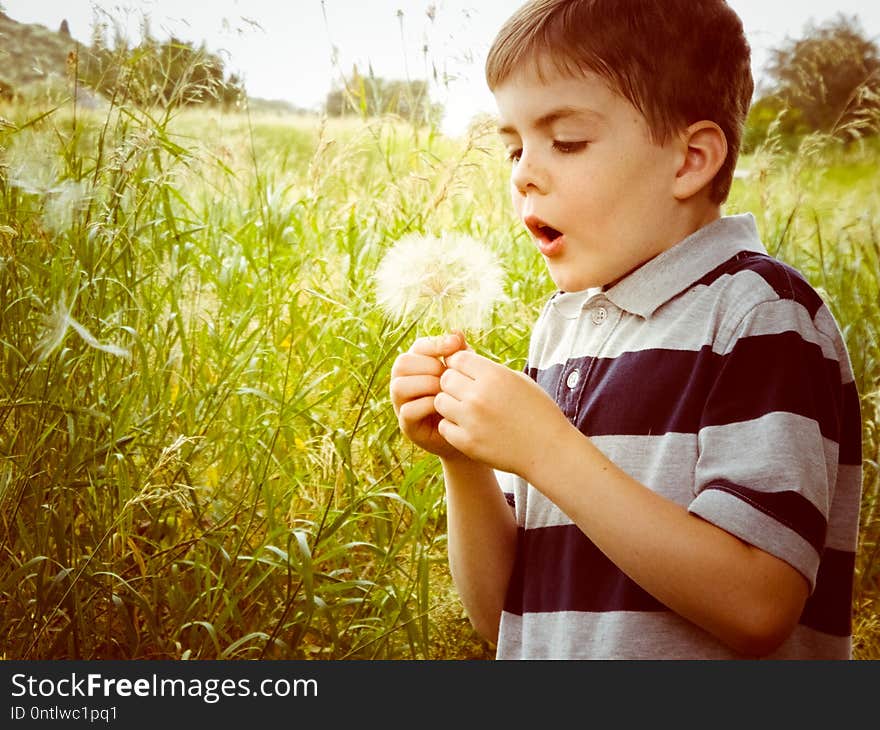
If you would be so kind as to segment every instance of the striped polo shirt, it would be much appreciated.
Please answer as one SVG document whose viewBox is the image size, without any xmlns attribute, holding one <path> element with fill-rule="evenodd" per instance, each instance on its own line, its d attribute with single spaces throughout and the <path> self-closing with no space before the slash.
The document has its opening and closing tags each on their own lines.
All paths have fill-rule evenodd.
<svg viewBox="0 0 880 730">
<path fill-rule="evenodd" d="M 808 579 L 811 591 L 797 628 L 770 658 L 851 659 L 852 595 L 862 473 L 860 403 L 841 330 L 819 296 L 798 272 L 770 256 L 761 243 L 753 216 L 747 214 L 720 218 L 649 261 L 610 288 L 552 295 L 540 314 L 531 337 L 526 372 L 551 395 L 568 418 L 609 458 L 640 483 L 741 539 L 789 563 Z M 668 609 L 618 569 L 557 506 L 519 477 L 499 472 L 501 486 L 514 509 L 518 527 L 517 555 L 501 619 L 497 658 L 644 659 L 728 659 L 740 656 L 707 632 Z"/>
</svg>

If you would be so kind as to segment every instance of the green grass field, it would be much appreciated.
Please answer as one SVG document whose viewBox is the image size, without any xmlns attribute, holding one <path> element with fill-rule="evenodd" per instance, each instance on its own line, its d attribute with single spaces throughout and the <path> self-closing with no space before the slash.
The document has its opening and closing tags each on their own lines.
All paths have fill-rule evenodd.
<svg viewBox="0 0 880 730">
<path fill-rule="evenodd" d="M 371 277 L 386 248 L 406 233 L 462 232 L 485 241 L 504 261 L 508 298 L 472 345 L 514 368 L 522 366 L 533 319 L 553 285 L 512 213 L 507 196 L 507 166 L 490 126 L 477 126 L 460 141 L 389 119 L 317 121 L 309 118 L 231 115 L 201 111 L 150 114 L 123 106 L 99 112 L 19 105 L 0 110 L 0 284 L 0 653 L 7 658 L 316 658 L 486 658 L 492 654 L 465 619 L 446 570 L 444 496 L 437 462 L 400 438 L 387 395 L 390 364 L 416 333 L 386 320 L 375 306 Z M 770 250 L 796 266 L 824 293 L 847 338 L 863 404 L 865 480 L 856 594 L 856 657 L 880 658 L 878 468 L 880 441 L 880 216 L 877 200 L 878 147 L 867 145 L 842 154 L 820 149 L 792 158 L 762 152 L 742 161 L 750 176 L 738 179 L 726 212 L 753 211 Z"/>
</svg>

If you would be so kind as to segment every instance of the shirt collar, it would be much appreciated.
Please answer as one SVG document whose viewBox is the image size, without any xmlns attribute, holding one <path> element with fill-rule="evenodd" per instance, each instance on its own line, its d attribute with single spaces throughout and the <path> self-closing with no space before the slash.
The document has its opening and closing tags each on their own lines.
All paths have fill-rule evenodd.
<svg viewBox="0 0 880 730">
<path fill-rule="evenodd" d="M 678 243 L 642 265 L 603 293 L 614 304 L 622 309 L 645 318 L 650 318 L 657 309 L 715 268 L 742 251 L 767 253 L 760 239 L 754 217 L 751 213 L 722 217 L 701 228 Z"/>
</svg>

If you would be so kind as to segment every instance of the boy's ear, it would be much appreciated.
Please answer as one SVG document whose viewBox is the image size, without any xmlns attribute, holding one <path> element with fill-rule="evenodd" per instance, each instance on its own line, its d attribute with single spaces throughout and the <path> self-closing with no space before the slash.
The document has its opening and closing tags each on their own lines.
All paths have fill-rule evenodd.
<svg viewBox="0 0 880 730">
<path fill-rule="evenodd" d="M 725 134 L 717 124 L 704 119 L 691 125 L 681 133 L 683 157 L 673 185 L 673 195 L 681 201 L 691 197 L 710 184 L 726 159 L 728 148 Z"/>
</svg>

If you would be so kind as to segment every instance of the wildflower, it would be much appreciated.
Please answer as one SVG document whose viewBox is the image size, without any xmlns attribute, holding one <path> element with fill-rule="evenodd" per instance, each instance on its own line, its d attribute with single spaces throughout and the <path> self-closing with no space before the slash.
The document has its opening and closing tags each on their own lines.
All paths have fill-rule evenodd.
<svg viewBox="0 0 880 730">
<path fill-rule="evenodd" d="M 392 318 L 407 324 L 419 320 L 427 330 L 478 329 L 486 325 L 494 308 L 503 298 L 503 272 L 494 253 L 482 243 L 468 236 L 456 234 L 444 234 L 439 237 L 411 235 L 403 237 L 389 249 L 376 270 L 375 281 L 377 304 Z"/>
</svg>

